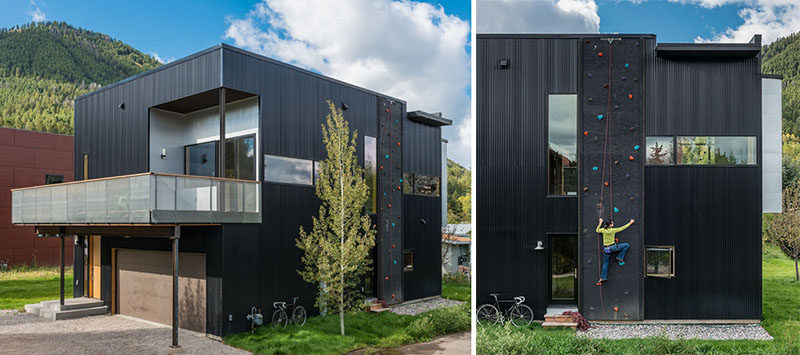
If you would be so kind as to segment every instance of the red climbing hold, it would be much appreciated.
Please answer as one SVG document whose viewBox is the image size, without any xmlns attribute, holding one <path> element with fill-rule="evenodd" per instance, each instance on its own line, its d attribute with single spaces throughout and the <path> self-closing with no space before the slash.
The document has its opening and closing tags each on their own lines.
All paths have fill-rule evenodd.
<svg viewBox="0 0 800 355">
<path fill-rule="evenodd" d="M 388 113 L 389 111 L 388 107 L 385 111 L 386 112 Z"/>
<path fill-rule="evenodd" d="M 397 189 L 400 190 L 401 190 L 401 186 L 397 186 Z"/>
<path fill-rule="evenodd" d="M 606 186 L 609 186 L 609 183 L 608 182 L 604 182 L 605 187 Z"/>
<path fill-rule="evenodd" d="M 615 312 L 618 312 L 618 307 L 615 307 L 613 308 Z"/>
<path fill-rule="evenodd" d="M 389 277 L 387 276 L 386 275 L 385 280 L 389 280 Z"/>
<path fill-rule="evenodd" d="M 397 142 L 397 146 L 400 146 L 402 144 L 399 142 Z"/>
<path fill-rule="evenodd" d="M 583 134 L 586 136 L 588 136 L 588 131 L 584 131 Z"/>
<path fill-rule="evenodd" d="M 395 248 L 397 246 L 394 244 L 392 244 L 392 248 Z"/>
<path fill-rule="evenodd" d="M 634 157 L 633 156 L 629 156 L 629 160 L 633 161 L 634 159 Z"/>
<path fill-rule="evenodd" d="M 391 204 L 388 204 L 388 207 L 391 208 Z"/>
<path fill-rule="evenodd" d="M 392 294 L 392 298 L 396 298 L 395 294 Z"/>
<path fill-rule="evenodd" d="M 383 166 L 380 166 L 380 170 L 383 170 Z"/>
<path fill-rule="evenodd" d="M 599 57 L 602 57 L 603 55 L 602 51 L 601 53 L 600 51 L 598 54 Z"/>
<path fill-rule="evenodd" d="M 633 97 L 632 93 L 631 95 L 630 93 L 628 96 L 629 99 L 632 99 Z"/>
</svg>

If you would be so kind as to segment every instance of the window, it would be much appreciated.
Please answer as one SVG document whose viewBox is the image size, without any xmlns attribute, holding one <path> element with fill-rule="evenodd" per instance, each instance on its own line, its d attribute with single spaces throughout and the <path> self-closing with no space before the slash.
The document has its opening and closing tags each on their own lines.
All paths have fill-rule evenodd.
<svg viewBox="0 0 800 355">
<path fill-rule="evenodd" d="M 673 137 L 646 137 L 646 161 L 648 165 L 669 165 L 674 164 L 674 146 Z"/>
<path fill-rule="evenodd" d="M 414 193 L 418 195 L 435 196 L 439 196 L 440 181 L 439 177 L 436 177 L 424 175 L 415 175 L 414 182 Z"/>
<path fill-rule="evenodd" d="M 658 247 L 646 247 L 645 255 L 646 267 L 646 276 L 653 277 L 658 277 L 671 278 L 675 276 L 674 269 L 674 246 L 660 246 Z"/>
<path fill-rule="evenodd" d="M 367 213 L 374 214 L 377 210 L 377 144 L 376 137 L 364 136 L 364 155 L 365 177 L 365 182 L 369 189 L 368 198 L 366 207 Z"/>
<path fill-rule="evenodd" d="M 408 249 L 403 251 L 403 266 L 404 264 L 403 271 L 406 272 L 413 271 L 414 269 L 414 250 L 412 249 Z"/>
<path fill-rule="evenodd" d="M 216 141 L 191 145 L 185 147 L 185 174 L 199 176 L 207 176 L 211 177 L 216 176 Z"/>
<path fill-rule="evenodd" d="M 683 165 L 754 165 L 758 162 L 756 156 L 757 152 L 756 137 L 730 136 L 687 136 L 677 138 L 677 163 Z"/>
<path fill-rule="evenodd" d="M 46 174 L 45 179 L 45 184 L 54 184 L 63 183 L 64 179 L 63 175 Z"/>
<path fill-rule="evenodd" d="M 313 161 L 309 160 L 269 155 L 264 156 L 265 181 L 271 182 L 297 184 L 304 185 L 313 185 L 314 171 Z"/>
<path fill-rule="evenodd" d="M 314 184 L 316 185 L 317 183 L 321 173 L 322 161 L 314 161 Z"/>
<path fill-rule="evenodd" d="M 83 180 L 85 180 L 89 179 L 88 175 L 89 163 L 89 155 L 88 153 L 84 153 L 83 156 Z"/>
<path fill-rule="evenodd" d="M 409 173 L 405 173 L 403 176 L 403 192 L 406 194 L 413 194 L 414 192 L 414 174 Z"/>
<path fill-rule="evenodd" d="M 255 171 L 256 167 L 255 160 L 255 135 L 248 135 L 234 138 L 227 138 L 225 145 L 225 178 L 231 178 L 249 180 L 255 180 Z"/>
<path fill-rule="evenodd" d="M 577 94 L 560 95 L 549 95 L 548 108 L 548 195 L 577 195 Z"/>
</svg>

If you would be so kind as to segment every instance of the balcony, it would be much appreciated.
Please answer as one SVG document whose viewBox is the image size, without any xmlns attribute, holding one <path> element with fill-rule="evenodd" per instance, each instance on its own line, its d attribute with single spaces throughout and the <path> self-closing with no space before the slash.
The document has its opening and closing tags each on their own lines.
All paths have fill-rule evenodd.
<svg viewBox="0 0 800 355">
<path fill-rule="evenodd" d="M 119 225 L 142 224 L 208 224 L 231 223 L 261 223 L 261 204 L 260 183 L 256 181 L 154 173 L 130 175 L 16 189 L 12 190 L 12 223 L 28 225 Z"/>
</svg>

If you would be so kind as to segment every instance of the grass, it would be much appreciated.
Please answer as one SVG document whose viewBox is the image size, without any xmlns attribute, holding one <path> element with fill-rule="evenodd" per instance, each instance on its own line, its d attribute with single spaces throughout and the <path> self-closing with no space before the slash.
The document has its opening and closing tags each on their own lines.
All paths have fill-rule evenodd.
<svg viewBox="0 0 800 355">
<path fill-rule="evenodd" d="M 258 327 L 254 333 L 241 333 L 228 336 L 223 339 L 226 344 L 260 354 L 338 354 L 365 348 L 368 353 L 380 348 L 391 348 L 413 343 L 428 341 L 435 337 L 457 332 L 470 330 L 471 321 L 469 308 L 471 295 L 469 279 L 457 277 L 445 277 L 442 283 L 442 297 L 467 302 L 459 306 L 437 309 L 414 316 L 400 315 L 388 312 L 376 313 L 357 312 L 345 316 L 345 336 L 340 336 L 338 315 L 311 317 L 303 327 L 288 326 L 282 329 L 274 329 L 268 326 Z"/>
<path fill-rule="evenodd" d="M 517 328 L 510 326 L 477 326 L 477 354 L 512 354 L 525 353 L 548 354 L 677 354 L 800 354 L 800 282 L 794 281 L 794 262 L 783 255 L 776 247 L 768 245 L 764 248 L 762 261 L 763 283 L 763 317 L 762 326 L 774 337 L 775 341 L 737 340 L 718 341 L 700 340 L 670 340 L 666 338 L 650 338 L 615 340 L 599 340 L 577 337 L 573 330 L 560 330 L 544 329 L 538 324 L 524 328 Z"/>
<path fill-rule="evenodd" d="M 25 304 L 37 303 L 42 301 L 58 299 L 60 291 L 60 269 L 57 267 L 41 267 L 21 266 L 19 267 L 13 267 L 8 270 L 0 271 L 0 309 L 11 309 L 22 310 Z M 65 297 L 71 298 L 72 272 L 72 268 L 70 267 L 65 269 L 65 291 Z"/>
</svg>

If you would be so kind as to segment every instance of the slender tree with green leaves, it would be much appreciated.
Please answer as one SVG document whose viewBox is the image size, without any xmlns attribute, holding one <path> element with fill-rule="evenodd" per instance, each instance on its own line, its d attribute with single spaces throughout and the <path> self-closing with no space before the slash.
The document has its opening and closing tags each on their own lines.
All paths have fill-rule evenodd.
<svg viewBox="0 0 800 355">
<path fill-rule="evenodd" d="M 365 181 L 363 168 L 358 165 L 356 154 L 357 130 L 350 135 L 349 125 L 342 113 L 331 101 L 327 101 L 330 111 L 326 118 L 326 124 L 322 126 L 323 140 L 328 155 L 321 165 L 316 186 L 316 194 L 322 202 L 318 216 L 313 218 L 313 226 L 311 232 L 306 232 L 301 225 L 296 245 L 304 252 L 302 259 L 305 268 L 298 271 L 305 281 L 318 285 L 317 307 L 329 311 L 339 310 L 341 336 L 345 335 L 344 316 L 346 312 L 358 309 L 363 303 L 364 297 L 359 288 L 363 275 L 371 269 L 371 262 L 369 252 L 375 244 L 375 231 L 365 209 L 369 191 Z"/>
<path fill-rule="evenodd" d="M 800 269 L 797 264 L 800 259 L 800 183 L 795 183 L 787 188 L 783 188 L 783 200 L 782 213 L 773 215 L 770 219 L 767 229 L 769 237 L 769 241 L 779 246 L 783 253 L 794 260 L 795 264 L 795 269 L 796 281 L 800 281 Z"/>
</svg>

